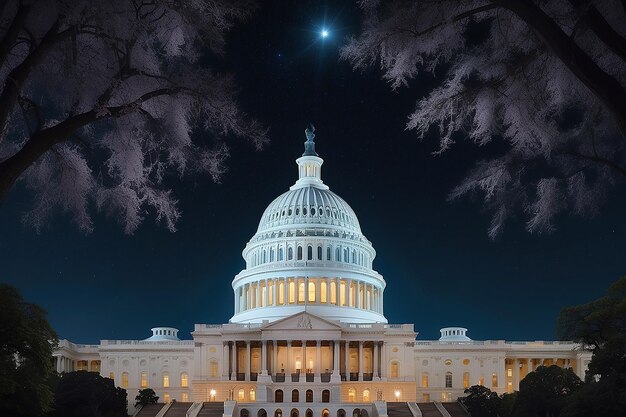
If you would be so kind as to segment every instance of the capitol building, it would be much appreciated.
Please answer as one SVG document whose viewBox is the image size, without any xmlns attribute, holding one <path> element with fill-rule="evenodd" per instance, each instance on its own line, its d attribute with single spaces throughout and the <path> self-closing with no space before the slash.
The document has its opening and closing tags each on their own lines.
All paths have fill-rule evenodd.
<svg viewBox="0 0 626 417">
<path fill-rule="evenodd" d="M 134 411 L 133 400 L 139 389 L 153 388 L 163 404 L 143 407 L 138 416 L 313 417 L 455 416 L 454 403 L 467 387 L 479 384 L 499 393 L 514 392 L 527 374 L 543 364 L 572 368 L 582 379 L 592 355 L 571 342 L 539 341 L 472 340 L 466 327 L 445 327 L 438 340 L 419 340 L 413 324 L 390 324 L 384 314 L 384 294 L 387 282 L 372 266 L 377 252 L 364 234 L 354 210 L 322 181 L 323 159 L 316 154 L 313 129 L 306 130 L 305 153 L 296 160 L 298 179 L 287 191 L 272 201 L 262 215 L 257 229 L 242 253 L 246 266 L 232 281 L 234 314 L 226 324 L 196 324 L 189 340 L 181 339 L 176 328 L 154 327 L 150 337 L 137 340 L 102 340 L 98 345 L 84 345 L 61 340 L 55 353 L 57 372 L 84 370 L 98 372 L 128 391 L 129 411 Z"/>
</svg>

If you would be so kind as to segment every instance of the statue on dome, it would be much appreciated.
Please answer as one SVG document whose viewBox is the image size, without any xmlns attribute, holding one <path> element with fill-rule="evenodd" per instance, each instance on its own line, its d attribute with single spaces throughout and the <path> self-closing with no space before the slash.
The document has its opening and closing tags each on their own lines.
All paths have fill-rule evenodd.
<svg viewBox="0 0 626 417">
<path fill-rule="evenodd" d="M 315 128 L 313 124 L 311 122 L 306 129 L 305 132 L 305 133 L 307 140 L 307 142 L 313 142 L 315 137 L 314 130 L 315 132 Z"/>
</svg>

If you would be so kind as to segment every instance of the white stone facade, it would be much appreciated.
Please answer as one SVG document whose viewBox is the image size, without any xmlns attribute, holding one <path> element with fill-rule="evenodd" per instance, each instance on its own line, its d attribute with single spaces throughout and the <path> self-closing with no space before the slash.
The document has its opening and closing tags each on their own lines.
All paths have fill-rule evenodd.
<svg viewBox="0 0 626 417">
<path fill-rule="evenodd" d="M 103 340 L 97 345 L 79 345 L 63 340 L 55 353 L 58 371 L 91 370 L 114 379 L 116 385 L 127 389 L 131 405 L 138 389 L 151 387 L 164 401 L 203 402 L 231 400 L 233 417 L 262 415 L 261 409 L 270 416 L 294 415 L 293 410 L 306 417 L 350 416 L 355 408 L 378 417 L 382 401 L 424 402 L 456 400 L 467 386 L 482 384 L 500 393 L 516 391 L 521 378 L 541 364 L 571 367 L 582 379 L 591 355 L 570 342 L 538 342 L 472 341 L 463 327 L 443 328 L 441 339 L 434 341 L 418 340 L 412 324 L 388 324 L 383 312 L 383 294 L 387 282 L 372 267 L 376 252 L 362 233 L 355 213 L 345 201 L 330 191 L 321 179 L 322 160 L 315 152 L 312 132 L 308 131 L 304 155 L 297 160 L 299 178 L 289 191 L 275 199 L 264 212 L 257 231 L 243 251 L 246 267 L 233 280 L 234 314 L 228 324 L 196 324 L 190 340 L 179 340 L 176 329 L 161 327 L 152 329 L 153 335 L 146 340 Z"/>
</svg>

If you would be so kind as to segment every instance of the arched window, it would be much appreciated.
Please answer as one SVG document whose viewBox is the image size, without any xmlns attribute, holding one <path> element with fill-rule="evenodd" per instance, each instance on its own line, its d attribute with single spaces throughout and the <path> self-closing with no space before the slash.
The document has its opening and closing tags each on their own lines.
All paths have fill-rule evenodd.
<svg viewBox="0 0 626 417">
<path fill-rule="evenodd" d="M 429 374 L 425 372 L 423 373 L 422 374 L 422 387 L 424 388 L 428 388 L 429 386 Z"/>
<path fill-rule="evenodd" d="M 448 388 L 452 388 L 452 373 L 450 372 L 446 372 L 445 377 L 445 387 Z"/>
<path fill-rule="evenodd" d="M 140 386 L 142 389 L 148 387 L 148 372 L 146 371 L 142 371 L 141 373 L 140 380 L 141 378 Z"/>
<path fill-rule="evenodd" d="M 294 408 L 295 409 L 292 409 L 290 413 L 290 417 L 298 417 L 299 415 L 299 414 L 298 410 Z"/>
<path fill-rule="evenodd" d="M 351 402 L 355 402 L 356 400 L 356 391 L 354 388 L 350 388 L 348 391 L 348 401 Z"/>
<path fill-rule="evenodd" d="M 294 281 L 290 281 L 288 285 L 289 297 L 289 304 L 293 304 L 296 302 L 295 283 Z"/>
<path fill-rule="evenodd" d="M 279 389 L 280 390 L 276 390 L 274 396 L 274 401 L 277 403 L 282 403 L 283 401 L 283 391 Z M 281 413 L 282 415 L 282 412 Z"/>
<path fill-rule="evenodd" d="M 340 249 L 338 246 L 335 251 L 335 260 L 336 262 L 340 262 L 341 260 L 341 254 Z"/>
<path fill-rule="evenodd" d="M 189 386 L 189 382 L 188 373 L 186 372 L 182 372 L 181 375 L 180 379 L 181 383 L 181 387 L 186 388 L 190 387 Z"/>
<path fill-rule="evenodd" d="M 249 394 L 249 399 L 251 402 L 256 400 L 256 393 L 254 388 L 251 388 Z"/>
<path fill-rule="evenodd" d="M 317 260 L 322 260 L 323 256 L 321 255 L 323 255 L 323 251 L 321 246 L 318 246 L 317 249 Z"/>
<path fill-rule="evenodd" d="M 323 390 L 322 393 L 322 402 L 325 403 L 329 403 L 330 401 L 330 391 L 328 390 Z"/>
<path fill-rule="evenodd" d="M 276 409 L 274 415 L 274 417 L 282 417 L 282 410 L 280 409 Z M 281 401 L 279 402 L 282 402 L 282 397 L 281 395 Z M 282 394 L 282 391 L 281 392 Z"/>
<path fill-rule="evenodd" d="M 337 299 L 336 295 L 337 291 L 337 285 L 335 280 L 332 280 L 330 283 L 330 303 L 334 305 L 338 304 L 337 303 Z"/>
<path fill-rule="evenodd" d="M 297 389 L 293 389 L 295 390 L 292 390 L 292 402 L 299 402 L 299 391 Z"/>
<path fill-rule="evenodd" d="M 343 409 L 339 409 L 337 412 L 337 417 L 345 417 L 346 415 L 345 410 Z"/>
<path fill-rule="evenodd" d="M 353 264 L 356 264 L 356 252 L 354 249 L 352 252 L 352 257 L 351 257 L 352 259 L 351 260 Z"/>
<path fill-rule="evenodd" d="M 293 260 L 293 249 L 294 248 L 290 247 L 288 249 L 288 260 Z"/>
<path fill-rule="evenodd" d="M 240 413 L 240 417 L 249 417 L 249 412 L 248 410 L 244 408 L 245 409 L 241 409 Z"/>
<path fill-rule="evenodd" d="M 360 417 L 361 413 L 359 409 L 354 409 L 352 415 L 352 417 Z"/>
<path fill-rule="evenodd" d="M 307 260 L 313 260 L 313 250 L 312 246 L 309 245 L 307 248 Z"/>
<path fill-rule="evenodd" d="M 346 248 L 344 248 L 343 261 L 346 263 L 348 263 L 349 259 L 348 261 L 348 249 Z"/>
<path fill-rule="evenodd" d="M 308 417 L 313 417 L 313 413 L 311 409 L 307 409 L 305 413 L 305 416 Z"/>
<path fill-rule="evenodd" d="M 464 372 L 463 377 L 463 387 L 465 388 L 469 388 L 470 384 L 470 376 L 469 372 Z"/>
<path fill-rule="evenodd" d="M 313 391 L 309 389 L 309 390 L 306 391 L 306 402 L 309 403 L 313 402 Z"/>
<path fill-rule="evenodd" d="M 262 252 L 262 263 L 266 263 L 267 261 L 266 252 L 265 248 Z"/>
<path fill-rule="evenodd" d="M 218 376 L 218 363 L 216 360 L 212 359 L 209 364 L 210 377 L 213 378 L 217 378 Z"/>
<path fill-rule="evenodd" d="M 265 409 L 261 408 L 257 413 L 257 417 L 267 417 L 267 413 Z"/>
<path fill-rule="evenodd" d="M 326 303 L 328 302 L 327 297 L 327 289 L 328 291 L 327 282 L 325 281 L 321 281 L 320 284 L 320 302 L 322 303 Z"/>
<path fill-rule="evenodd" d="M 274 260 L 274 248 L 270 248 L 270 262 L 273 262 Z"/>
<path fill-rule="evenodd" d="M 325 260 L 330 261 L 331 259 L 331 254 L 332 250 L 330 246 L 328 247 L 327 248 L 327 253 L 326 257 L 327 259 Z"/>
<path fill-rule="evenodd" d="M 301 246 L 298 246 L 297 251 L 297 260 L 302 260 L 303 258 L 303 250 Z"/>
<path fill-rule="evenodd" d="M 168 372 L 164 372 L 162 375 L 162 387 L 167 388 L 170 386 L 169 375 L 169 373 Z"/>
<path fill-rule="evenodd" d="M 330 413 L 328 409 L 324 409 L 322 412 L 322 417 L 330 417 Z"/>
<path fill-rule="evenodd" d="M 393 361 L 391 364 L 391 378 L 398 378 L 399 376 L 399 365 L 398 361 Z"/>
<path fill-rule="evenodd" d="M 315 282 L 311 282 L 311 280 L 308 285 L 308 302 L 315 303 L 316 301 L 316 286 Z"/>
<path fill-rule="evenodd" d="M 284 256 L 283 249 L 281 246 L 278 250 L 278 261 L 282 261 L 284 260 Z"/>
<path fill-rule="evenodd" d="M 281 279 L 278 284 L 278 304 L 281 305 L 285 303 L 284 296 L 284 287 L 285 285 L 283 281 Z"/>
<path fill-rule="evenodd" d="M 298 285 L 298 303 L 304 303 L 305 301 L 305 295 L 306 295 L 305 291 L 306 289 L 304 281 L 302 280 Z"/>
<path fill-rule="evenodd" d="M 242 402 L 243 401 L 245 400 L 245 392 L 243 388 L 240 388 L 238 392 L 238 401 Z"/>
<path fill-rule="evenodd" d="M 369 389 L 365 389 L 362 396 L 363 398 L 363 402 L 369 402 L 370 400 L 370 393 Z"/>
</svg>

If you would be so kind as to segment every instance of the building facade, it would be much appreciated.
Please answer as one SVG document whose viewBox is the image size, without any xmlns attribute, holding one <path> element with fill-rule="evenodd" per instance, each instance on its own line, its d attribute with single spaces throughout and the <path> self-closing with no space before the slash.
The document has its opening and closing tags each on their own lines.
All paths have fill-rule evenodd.
<svg viewBox="0 0 626 417">
<path fill-rule="evenodd" d="M 471 385 L 480 384 L 500 393 L 513 392 L 527 373 L 542 365 L 570 366 L 582 379 L 591 356 L 571 342 L 543 342 L 473 341 L 467 335 L 467 329 L 458 327 L 443 328 L 439 340 L 419 340 L 412 324 L 389 324 L 384 315 L 384 292 L 387 281 L 372 267 L 376 252 L 361 230 L 358 219 L 351 207 L 323 183 L 321 173 L 323 160 L 316 154 L 313 129 L 307 129 L 304 155 L 297 159 L 298 179 L 290 189 L 270 203 L 262 216 L 257 230 L 242 252 L 247 266 L 233 279 L 234 315 L 227 324 L 196 324 L 189 340 L 179 340 L 177 329 L 162 327 L 152 328 L 152 336 L 144 340 L 103 340 L 97 345 L 81 345 L 62 340 L 56 354 L 58 371 L 86 370 L 98 372 L 128 390 L 131 400 L 140 388 L 153 388 L 163 401 L 196 402 L 226 402 L 233 405 L 226 414 L 239 417 L 272 415 L 342 417 L 354 410 L 375 415 L 383 414 L 375 408 L 386 402 L 409 402 L 454 401 Z"/>
</svg>

